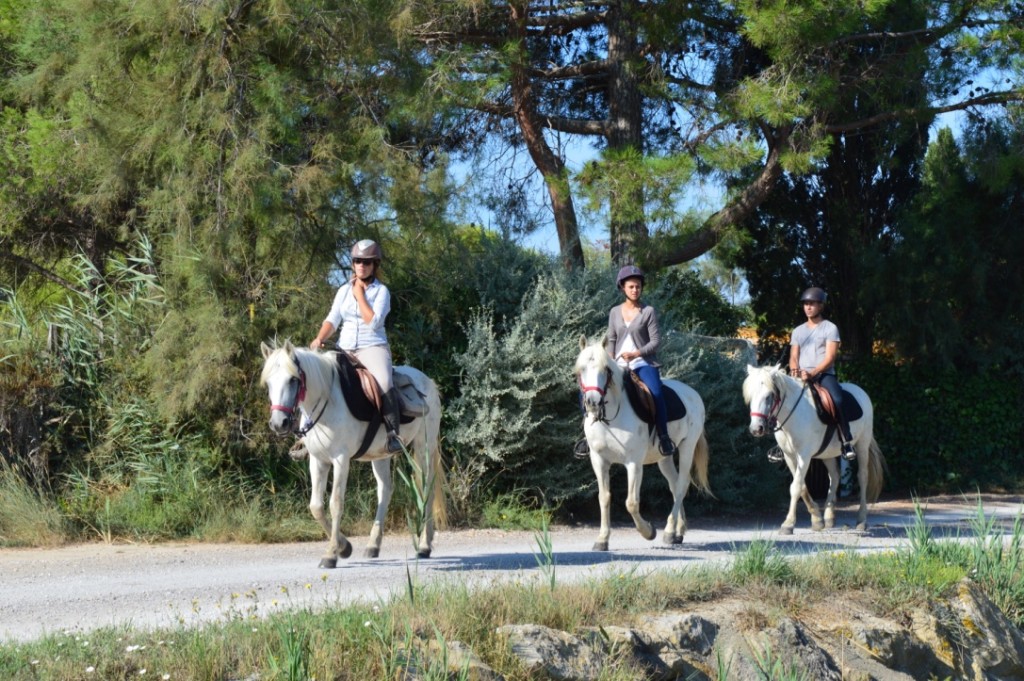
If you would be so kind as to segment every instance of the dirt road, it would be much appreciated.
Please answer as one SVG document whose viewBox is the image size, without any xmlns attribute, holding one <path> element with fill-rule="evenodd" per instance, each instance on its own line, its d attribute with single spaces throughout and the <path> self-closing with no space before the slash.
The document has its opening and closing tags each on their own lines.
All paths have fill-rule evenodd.
<svg viewBox="0 0 1024 681">
<path fill-rule="evenodd" d="M 0 549 L 0 640 L 28 640 L 50 632 L 76 632 L 124 623 L 141 628 L 190 625 L 240 617 L 259 616 L 281 608 L 341 605 L 360 599 L 379 599 L 404 590 L 408 572 L 422 582 L 445 580 L 483 584 L 496 580 L 543 579 L 536 560 L 539 552 L 534 533 L 487 530 L 438 532 L 433 558 L 417 562 L 408 534 L 385 536 L 380 558 L 371 560 L 360 558 L 365 537 L 353 537 L 354 555 L 334 571 L 316 567 L 325 542 L 265 545 L 187 544 L 76 545 L 57 549 Z M 630 525 L 613 528 L 609 553 L 592 552 L 597 527 L 551 529 L 557 580 L 573 580 L 625 570 L 678 569 L 705 561 L 728 561 L 731 552 L 755 538 L 772 539 L 780 550 L 797 555 L 824 550 L 874 551 L 906 542 L 905 528 L 913 523 L 913 504 L 903 500 L 881 502 L 871 507 L 868 532 L 854 531 L 856 506 L 847 500 L 838 506 L 836 530 L 812 533 L 805 511 L 801 514 L 795 534 L 786 538 L 775 533 L 785 513 L 773 513 L 770 518 L 694 519 L 682 546 L 664 546 L 660 536 L 652 542 L 644 541 Z M 922 501 L 928 523 L 935 533 L 969 535 L 969 519 L 976 516 L 977 498 L 937 497 Z M 1023 506 L 1021 497 L 984 496 L 985 511 L 1008 529 Z"/>
</svg>

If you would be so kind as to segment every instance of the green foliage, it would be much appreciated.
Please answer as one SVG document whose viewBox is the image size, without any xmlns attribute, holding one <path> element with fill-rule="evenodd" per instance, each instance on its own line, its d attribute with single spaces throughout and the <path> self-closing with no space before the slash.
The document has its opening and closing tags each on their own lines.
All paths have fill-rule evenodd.
<svg viewBox="0 0 1024 681">
<path fill-rule="evenodd" d="M 1019 381 L 999 372 L 969 374 L 912 364 L 893 364 L 882 358 L 841 363 L 840 379 L 860 385 L 870 396 L 874 406 L 874 434 L 889 462 L 888 489 L 913 491 L 921 495 L 932 491 L 1015 488 L 1022 483 L 1020 472 L 1024 467 L 1024 452 L 1019 445 L 1024 439 L 1024 424 L 1019 417 L 1024 403 L 1024 388 Z"/>
<path fill-rule="evenodd" d="M 734 557 L 730 569 L 733 578 L 742 583 L 761 580 L 776 584 L 784 584 L 793 580 L 794 575 L 791 563 L 779 550 L 773 541 L 762 539 L 754 539 L 741 550 L 733 548 Z"/>
<path fill-rule="evenodd" d="M 25 478 L 0 460 L 0 547 L 56 545 L 63 543 L 66 537 L 65 520 L 44 489 L 31 486 Z"/>
</svg>

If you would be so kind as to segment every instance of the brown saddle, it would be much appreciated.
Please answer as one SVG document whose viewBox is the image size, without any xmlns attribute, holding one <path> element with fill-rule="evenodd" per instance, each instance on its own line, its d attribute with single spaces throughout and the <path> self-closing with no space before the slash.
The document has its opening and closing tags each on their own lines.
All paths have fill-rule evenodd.
<svg viewBox="0 0 1024 681">
<path fill-rule="evenodd" d="M 376 379 L 370 372 L 358 359 L 355 355 L 347 351 L 345 352 L 355 371 L 358 378 L 364 394 L 371 404 L 379 411 L 382 409 L 382 401 L 379 384 Z"/>
<path fill-rule="evenodd" d="M 816 381 L 810 384 L 812 397 L 814 401 L 819 418 L 825 423 L 830 424 L 838 424 L 838 414 L 833 400 L 831 395 L 826 388 Z"/>
</svg>

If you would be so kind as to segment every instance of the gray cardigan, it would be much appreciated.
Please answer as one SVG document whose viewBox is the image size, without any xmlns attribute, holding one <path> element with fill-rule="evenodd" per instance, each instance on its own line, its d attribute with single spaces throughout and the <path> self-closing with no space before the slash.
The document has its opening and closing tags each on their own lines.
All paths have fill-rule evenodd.
<svg viewBox="0 0 1024 681">
<path fill-rule="evenodd" d="M 640 313 L 630 326 L 633 341 L 645 361 L 653 367 L 661 367 L 657 357 L 657 350 L 660 344 L 660 334 L 657 315 L 653 307 L 642 303 Z M 606 343 L 606 347 L 614 359 L 618 357 L 627 332 L 627 328 L 622 315 L 622 304 L 612 308 L 609 314 L 609 319 Z"/>
</svg>

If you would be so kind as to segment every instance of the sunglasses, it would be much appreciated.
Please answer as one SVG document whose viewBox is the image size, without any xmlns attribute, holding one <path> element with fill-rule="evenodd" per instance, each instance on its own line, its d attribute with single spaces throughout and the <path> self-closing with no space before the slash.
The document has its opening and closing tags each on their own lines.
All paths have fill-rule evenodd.
<svg viewBox="0 0 1024 681">
<path fill-rule="evenodd" d="M 372 265 L 375 261 L 374 259 L 358 258 L 353 258 L 352 262 L 356 265 Z"/>
</svg>

